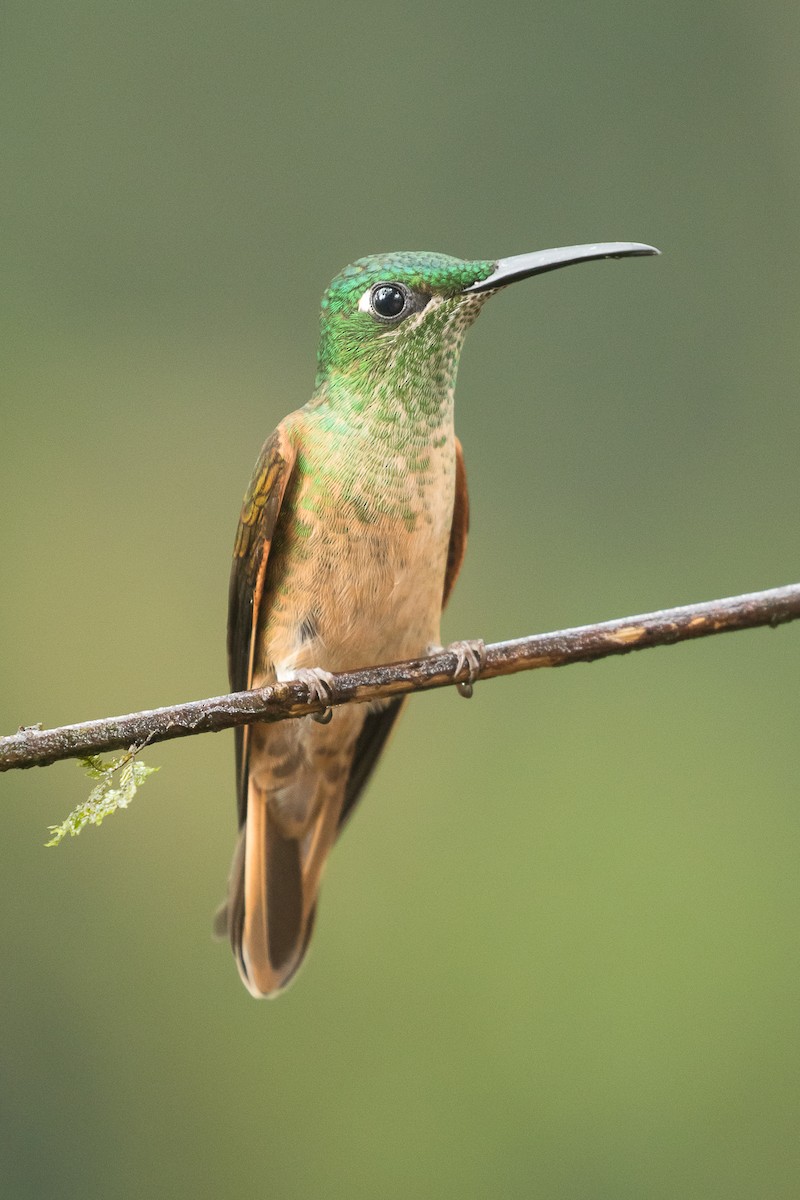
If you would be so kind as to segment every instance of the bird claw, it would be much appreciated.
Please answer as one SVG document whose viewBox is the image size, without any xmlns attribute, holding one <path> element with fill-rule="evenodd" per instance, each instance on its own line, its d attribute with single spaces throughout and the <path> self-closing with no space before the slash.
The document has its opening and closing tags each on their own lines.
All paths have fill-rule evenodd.
<svg viewBox="0 0 800 1200">
<path fill-rule="evenodd" d="M 310 701 L 326 702 L 330 699 L 334 683 L 333 676 L 328 672 L 319 668 L 302 668 L 294 672 L 294 677 L 299 681 L 305 684 L 308 690 Z M 333 708 L 327 703 L 323 711 L 309 714 L 317 723 L 325 725 L 331 721 L 333 716 Z"/>
<path fill-rule="evenodd" d="M 467 667 L 469 671 L 467 679 L 456 683 L 456 688 L 461 696 L 468 699 L 473 695 L 473 686 L 476 679 L 485 665 L 487 657 L 485 644 L 482 639 L 474 639 L 454 642 L 447 647 L 448 651 L 455 654 L 457 660 L 454 675 L 458 674 Z"/>
</svg>

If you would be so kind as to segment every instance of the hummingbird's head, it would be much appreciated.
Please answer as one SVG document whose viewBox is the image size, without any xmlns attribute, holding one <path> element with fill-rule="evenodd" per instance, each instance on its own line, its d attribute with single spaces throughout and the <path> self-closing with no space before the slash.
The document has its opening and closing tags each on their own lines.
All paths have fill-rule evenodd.
<svg viewBox="0 0 800 1200">
<path fill-rule="evenodd" d="M 452 392 L 463 336 L 489 296 L 512 282 L 563 266 L 594 259 L 659 253 L 653 247 L 636 243 L 603 243 L 542 251 L 498 260 L 463 260 L 431 252 L 396 252 L 362 258 L 344 269 L 331 283 L 322 300 L 317 386 L 337 378 L 346 383 L 348 391 L 365 397 L 388 388 L 402 401 L 414 403 L 434 401 Z"/>
<path fill-rule="evenodd" d="M 457 355 L 465 330 L 481 309 L 485 296 L 465 293 L 465 288 L 492 273 L 493 261 L 466 261 L 441 254 L 425 252 L 395 252 L 365 257 L 346 267 L 332 282 L 322 298 L 318 383 L 334 373 L 369 377 L 375 373 L 383 377 L 392 366 L 404 376 L 413 365 L 415 375 L 427 375 L 426 363 L 432 358 L 438 360 L 445 347 Z"/>
</svg>

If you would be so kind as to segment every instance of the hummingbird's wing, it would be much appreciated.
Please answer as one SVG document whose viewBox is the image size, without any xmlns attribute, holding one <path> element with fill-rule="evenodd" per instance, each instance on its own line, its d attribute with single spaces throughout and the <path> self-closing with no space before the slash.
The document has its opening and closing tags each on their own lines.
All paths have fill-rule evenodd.
<svg viewBox="0 0 800 1200">
<path fill-rule="evenodd" d="M 265 590 L 268 560 L 282 504 L 295 464 L 296 452 L 282 423 L 263 446 L 242 505 L 235 543 L 229 589 L 227 658 L 232 692 L 252 687 L 258 621 Z M 235 729 L 238 821 L 240 829 L 230 874 L 228 898 L 217 912 L 214 923 L 214 935 L 230 937 L 236 959 L 242 964 L 242 939 L 245 914 L 245 875 L 247 840 L 250 749 L 254 735 L 250 725 Z M 254 830 L 254 840 L 266 842 L 266 830 Z M 263 823 L 264 815 L 259 806 L 252 816 Z M 310 936 L 313 920 L 308 920 L 305 937 Z"/>
<path fill-rule="evenodd" d="M 400 698 L 389 703 L 384 709 L 368 713 L 356 744 L 352 766 L 348 779 L 338 828 L 339 833 L 355 807 L 407 698 Z M 455 438 L 456 463 L 454 507 L 443 593 L 443 607 L 446 605 L 462 565 L 466 550 L 469 521 L 469 501 L 463 453 L 460 441 Z"/>
<path fill-rule="evenodd" d="M 264 591 L 268 558 L 282 502 L 294 465 L 296 453 L 284 427 L 280 424 L 263 446 L 242 506 L 235 544 L 229 591 L 228 626 L 228 662 L 231 691 L 245 690 L 251 687 L 258 617 Z M 249 725 L 235 729 L 239 825 L 244 824 L 247 809 Z"/>
<path fill-rule="evenodd" d="M 443 594 L 443 608 L 445 607 L 462 566 L 466 550 L 469 527 L 469 500 L 466 473 L 462 447 L 459 439 L 455 437 L 455 497 Z"/>
</svg>

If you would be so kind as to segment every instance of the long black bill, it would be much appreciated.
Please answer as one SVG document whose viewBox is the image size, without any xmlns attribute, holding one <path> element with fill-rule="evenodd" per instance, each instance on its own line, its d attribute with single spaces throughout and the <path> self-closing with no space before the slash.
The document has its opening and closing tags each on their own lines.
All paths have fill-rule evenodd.
<svg viewBox="0 0 800 1200">
<path fill-rule="evenodd" d="M 603 259 L 612 259 L 637 256 L 659 255 L 660 251 L 653 246 L 639 243 L 611 242 L 556 248 L 498 259 L 493 272 L 486 278 L 476 282 L 463 289 L 464 293 L 480 292 L 497 288 L 534 275 L 582 262 Z"/>
</svg>

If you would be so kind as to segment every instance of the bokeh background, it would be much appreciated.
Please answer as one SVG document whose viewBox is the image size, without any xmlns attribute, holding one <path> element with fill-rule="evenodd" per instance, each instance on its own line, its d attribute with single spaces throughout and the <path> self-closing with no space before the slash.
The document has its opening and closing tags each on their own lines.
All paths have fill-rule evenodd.
<svg viewBox="0 0 800 1200">
<path fill-rule="evenodd" d="M 797 578 L 800 11 L 791 3 L 695 2 L 311 4 L 6 0 L 2 22 L 2 322 L 0 728 L 68 722 L 222 692 L 228 558 L 241 496 L 263 437 L 311 393 L 319 294 L 343 264 L 367 252 L 410 247 L 489 257 L 596 239 L 648 240 L 664 249 L 662 259 L 585 266 L 521 284 L 493 301 L 466 342 L 456 405 L 474 503 L 470 551 L 444 634 L 495 639 L 780 584 Z M 227 947 L 210 942 L 210 917 L 223 892 L 235 830 L 231 735 L 159 746 L 146 756 L 161 768 L 129 811 L 56 850 L 43 850 L 46 833 L 88 790 L 75 763 L 3 777 L 0 852 L 0 1193 L 10 1198 L 264 1195 L 285 1198 L 784 1198 L 798 1195 L 799 798 L 796 700 L 800 634 L 790 626 L 482 685 L 469 705 L 450 691 L 415 699 L 328 871 L 311 958 L 291 991 L 274 1003 L 255 1003 L 241 987 Z"/>
</svg>

